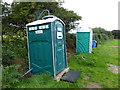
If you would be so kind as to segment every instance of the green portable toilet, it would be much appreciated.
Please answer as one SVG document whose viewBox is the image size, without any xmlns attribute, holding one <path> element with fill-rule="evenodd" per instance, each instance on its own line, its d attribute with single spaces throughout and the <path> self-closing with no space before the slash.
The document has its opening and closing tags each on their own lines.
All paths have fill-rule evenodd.
<svg viewBox="0 0 120 90">
<path fill-rule="evenodd" d="M 76 37 L 76 52 L 87 53 L 91 53 L 92 51 L 92 37 L 93 33 L 91 28 L 79 28 L 78 30 L 77 28 Z"/>
<path fill-rule="evenodd" d="M 66 50 L 65 30 L 65 26 L 64 22 L 60 19 L 52 15 L 48 15 L 44 17 L 40 20 L 37 20 L 33 22 L 27 24 L 26 26 L 27 30 L 28 42 L 28 46 L 29 62 L 29 66 L 30 70 L 32 67 L 33 69 L 31 73 L 34 74 L 39 74 L 45 72 L 50 74 L 55 78 L 58 73 L 59 73 L 66 68 L 67 68 Z"/>
</svg>

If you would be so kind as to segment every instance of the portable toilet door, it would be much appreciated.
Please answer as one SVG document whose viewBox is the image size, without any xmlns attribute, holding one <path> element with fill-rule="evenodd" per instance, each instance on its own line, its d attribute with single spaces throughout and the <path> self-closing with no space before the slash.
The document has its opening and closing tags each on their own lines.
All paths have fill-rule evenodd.
<svg viewBox="0 0 120 90">
<path fill-rule="evenodd" d="M 91 28 L 79 28 L 76 33 L 76 52 L 88 53 L 92 53 L 92 37 L 93 33 Z"/>
<path fill-rule="evenodd" d="M 28 45 L 29 63 L 29 67 L 30 69 L 33 68 L 32 72 L 30 73 L 35 74 L 39 74 L 45 72 L 46 72 L 50 74 L 55 78 L 58 73 L 59 73 L 66 68 L 67 68 L 66 49 L 65 31 L 65 27 L 64 22 L 60 19 L 52 15 L 44 16 L 42 20 L 38 20 L 27 24 L 26 27 L 27 27 Z"/>
</svg>

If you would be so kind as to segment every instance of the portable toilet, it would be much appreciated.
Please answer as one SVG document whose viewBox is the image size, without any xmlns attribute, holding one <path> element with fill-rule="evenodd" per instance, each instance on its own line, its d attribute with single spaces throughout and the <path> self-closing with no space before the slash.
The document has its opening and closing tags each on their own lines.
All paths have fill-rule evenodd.
<svg viewBox="0 0 120 90">
<path fill-rule="evenodd" d="M 55 78 L 58 73 L 59 73 L 66 68 L 67 68 L 66 50 L 65 29 L 65 25 L 63 21 L 55 16 L 51 15 L 48 15 L 44 17 L 40 20 L 37 20 L 33 22 L 27 24 L 26 26 L 28 42 L 28 48 L 29 62 L 29 66 L 30 70 L 32 68 L 34 69 L 30 72 L 33 74 L 39 74 L 45 72 L 49 73 L 50 74 Z"/>
<path fill-rule="evenodd" d="M 77 28 L 76 37 L 76 52 L 89 53 L 93 52 L 92 51 L 92 37 L 93 33 L 91 28 L 79 28 L 78 30 Z"/>
</svg>

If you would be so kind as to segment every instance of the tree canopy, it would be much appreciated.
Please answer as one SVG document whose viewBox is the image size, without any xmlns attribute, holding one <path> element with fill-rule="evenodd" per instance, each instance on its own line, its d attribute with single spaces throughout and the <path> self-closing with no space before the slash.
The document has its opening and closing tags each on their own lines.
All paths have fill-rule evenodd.
<svg viewBox="0 0 120 90">
<path fill-rule="evenodd" d="M 99 27 L 96 27 L 92 29 L 93 31 L 93 39 L 98 41 L 100 43 L 107 40 L 112 39 L 113 39 L 113 36 L 111 31 L 108 31 L 103 28 Z"/>
<path fill-rule="evenodd" d="M 63 8 L 64 7 L 59 7 L 59 6 L 58 2 L 18 2 L 20 3 L 15 2 L 13 3 L 12 4 L 10 8 L 8 7 L 9 6 L 4 3 L 3 8 L 3 13 L 5 13 L 6 8 L 8 8 L 7 11 L 9 14 L 8 16 L 3 17 L 3 24 L 6 25 L 10 25 L 19 26 L 19 28 L 23 29 L 27 23 L 31 22 L 35 20 L 36 20 L 40 13 L 41 12 L 45 9 L 48 9 L 50 12 L 50 14 L 54 15 L 61 19 L 65 22 L 66 26 L 66 31 L 67 33 L 70 29 L 74 28 L 74 25 L 70 23 L 73 22 L 74 22 L 81 19 L 81 16 L 78 15 L 72 11 L 69 11 Z"/>
</svg>

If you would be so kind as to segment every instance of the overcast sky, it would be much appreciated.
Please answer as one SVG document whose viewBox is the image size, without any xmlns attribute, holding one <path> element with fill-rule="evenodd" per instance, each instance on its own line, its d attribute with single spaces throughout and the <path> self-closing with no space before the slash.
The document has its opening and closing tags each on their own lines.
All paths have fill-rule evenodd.
<svg viewBox="0 0 120 90">
<path fill-rule="evenodd" d="M 62 6 L 63 7 L 69 10 L 71 10 L 75 11 L 78 15 L 82 16 L 82 20 L 78 22 L 80 22 L 79 28 L 80 27 L 90 27 L 92 28 L 97 27 L 101 27 L 107 30 L 117 30 L 118 28 L 118 3 L 120 0 L 64 0 L 64 2 Z M 4 0 L 2 1 L 8 1 L 6 2 L 10 3 L 14 0 Z"/>
<path fill-rule="evenodd" d="M 74 11 L 81 16 L 82 16 L 82 21 L 80 21 L 80 25 L 78 26 L 83 27 L 90 27 L 92 28 L 97 27 L 101 27 L 107 30 L 117 30 L 118 28 L 118 3 L 120 0 L 64 0 L 65 2 L 62 6 L 67 9 L 69 10 L 73 10 Z"/>
</svg>

